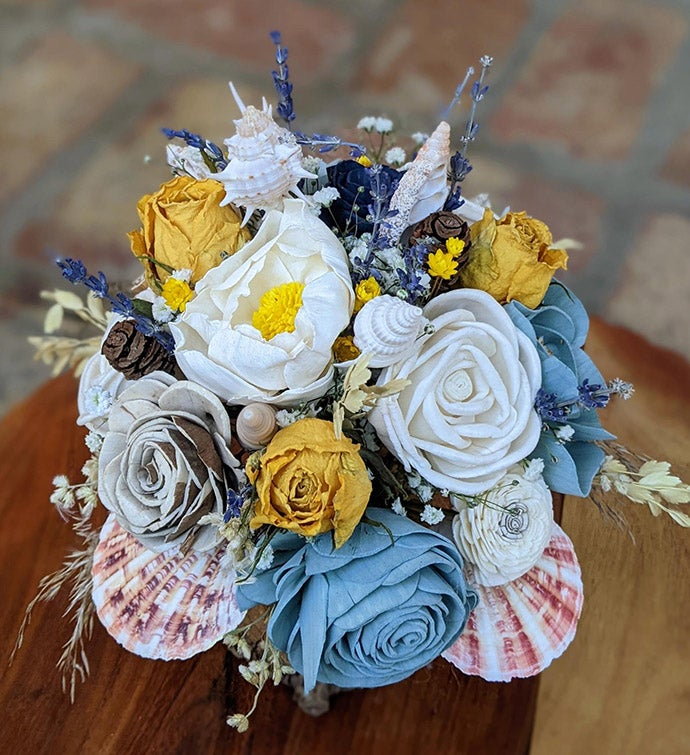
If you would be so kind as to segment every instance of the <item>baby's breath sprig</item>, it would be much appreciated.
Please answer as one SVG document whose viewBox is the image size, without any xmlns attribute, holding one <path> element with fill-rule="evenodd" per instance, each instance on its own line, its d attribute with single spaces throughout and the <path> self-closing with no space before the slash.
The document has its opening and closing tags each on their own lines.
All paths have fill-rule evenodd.
<svg viewBox="0 0 690 755">
<path fill-rule="evenodd" d="M 271 606 L 258 618 L 230 633 L 224 639 L 224 643 L 240 657 L 245 659 L 249 663 L 239 665 L 238 670 L 242 677 L 257 690 L 249 711 L 245 713 L 236 713 L 229 716 L 226 722 L 240 733 L 246 732 L 249 727 L 249 719 L 256 709 L 264 687 L 269 680 L 276 686 L 281 683 L 286 676 L 294 674 L 295 670 L 289 664 L 285 655 L 273 645 L 266 635 L 266 628 L 273 609 Z M 263 638 L 252 644 L 249 634 L 252 628 L 264 624 Z"/>
</svg>

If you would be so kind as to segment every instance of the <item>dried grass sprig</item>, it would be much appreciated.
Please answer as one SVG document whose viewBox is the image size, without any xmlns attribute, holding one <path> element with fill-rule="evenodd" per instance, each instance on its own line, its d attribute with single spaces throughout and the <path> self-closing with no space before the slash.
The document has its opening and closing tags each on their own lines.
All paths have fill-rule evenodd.
<svg viewBox="0 0 690 755">
<path fill-rule="evenodd" d="M 83 682 L 90 671 L 85 649 L 85 641 L 91 637 L 94 623 L 95 608 L 91 596 L 93 584 L 91 571 L 94 553 L 98 542 L 99 533 L 91 526 L 90 513 L 78 511 L 72 525 L 74 531 L 83 541 L 83 547 L 69 553 L 60 569 L 42 578 L 39 584 L 38 593 L 27 606 L 10 659 L 10 665 L 23 642 L 25 632 L 30 622 L 33 609 L 40 602 L 47 602 L 53 600 L 65 586 L 71 582 L 68 605 L 62 616 L 70 616 L 74 627 L 71 635 L 65 644 L 57 665 L 62 675 L 62 686 L 65 693 L 69 685 L 70 702 L 74 702 L 77 677 Z"/>
<path fill-rule="evenodd" d="M 640 454 L 612 441 L 607 441 L 600 444 L 607 454 L 600 470 L 594 479 L 590 498 L 601 508 L 610 506 L 602 502 L 602 495 L 608 495 L 614 491 L 629 501 L 647 506 L 655 517 L 664 513 L 681 526 L 690 528 L 690 515 L 671 506 L 690 503 L 690 486 L 671 473 L 671 466 L 669 462 L 655 460 L 645 455 Z"/>
</svg>

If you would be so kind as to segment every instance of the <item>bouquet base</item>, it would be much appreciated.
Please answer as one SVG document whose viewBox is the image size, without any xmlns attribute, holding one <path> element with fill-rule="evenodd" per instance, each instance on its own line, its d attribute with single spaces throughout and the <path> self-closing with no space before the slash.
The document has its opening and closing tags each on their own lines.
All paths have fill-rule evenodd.
<svg viewBox="0 0 690 755">
<path fill-rule="evenodd" d="M 285 678 L 283 683 L 293 689 L 293 700 L 304 713 L 314 717 L 318 717 L 329 711 L 331 706 L 331 698 L 343 690 L 343 689 L 335 685 L 325 683 L 317 682 L 315 687 L 308 693 L 305 694 L 304 687 L 304 677 L 300 674 L 294 674 Z"/>
</svg>

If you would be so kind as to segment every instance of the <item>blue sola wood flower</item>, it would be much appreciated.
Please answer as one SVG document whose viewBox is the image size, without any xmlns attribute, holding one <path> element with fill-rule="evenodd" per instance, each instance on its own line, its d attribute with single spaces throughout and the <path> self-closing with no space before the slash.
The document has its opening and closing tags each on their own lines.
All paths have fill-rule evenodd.
<svg viewBox="0 0 690 755">
<path fill-rule="evenodd" d="M 401 681 L 430 662 L 450 646 L 464 628 L 470 611 L 476 606 L 477 595 L 468 588 L 462 572 L 462 560 L 455 546 L 446 537 L 387 510 L 375 508 L 366 511 L 371 520 L 384 526 L 360 523 L 348 541 L 336 551 L 330 531 L 307 541 L 294 533 L 280 533 L 270 541 L 275 555 L 270 568 L 256 575 L 254 581 L 238 585 L 237 598 L 242 611 L 258 604 L 275 605 L 268 627 L 268 636 L 275 646 L 286 653 L 291 665 L 304 676 L 306 692 L 319 681 L 345 687 L 376 687 Z"/>
<path fill-rule="evenodd" d="M 515 325 L 532 340 L 538 350 L 542 367 L 542 387 L 537 397 L 536 408 L 544 421 L 539 443 L 530 456 L 544 460 L 544 477 L 549 487 L 556 492 L 584 497 L 589 494 L 593 478 L 603 462 L 604 453 L 594 442 L 614 438 L 600 424 L 596 408 L 605 405 L 605 401 L 598 401 L 591 397 L 597 395 L 594 389 L 607 385 L 596 367 L 583 350 L 589 326 L 589 320 L 585 309 L 577 297 L 562 284 L 553 281 L 541 305 L 532 310 L 517 302 L 510 302 L 505 308 Z M 567 425 L 570 429 L 569 437 L 556 434 Z"/>
</svg>

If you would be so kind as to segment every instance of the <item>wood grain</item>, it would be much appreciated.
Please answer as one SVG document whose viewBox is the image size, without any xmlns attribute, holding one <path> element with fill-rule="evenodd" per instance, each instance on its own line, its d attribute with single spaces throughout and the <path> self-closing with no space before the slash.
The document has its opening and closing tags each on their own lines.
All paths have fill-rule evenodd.
<svg viewBox="0 0 690 755">
<path fill-rule="evenodd" d="M 462 675 L 442 659 L 402 683 L 385 688 L 344 693 L 336 699 L 332 713 L 318 719 L 309 718 L 295 706 L 286 687 L 267 689 L 248 733 L 239 735 L 224 724 L 227 713 L 248 708 L 251 689 L 234 673 L 233 664 L 220 646 L 189 661 L 166 663 L 141 659 L 122 650 L 98 624 L 88 650 L 92 674 L 78 689 L 74 706 L 62 692 L 55 665 L 69 630 L 61 616 L 66 604 L 64 595 L 52 602 L 37 607 L 23 646 L 11 668 L 4 668 L 0 685 L 0 753 L 53 753 L 82 754 L 177 753 L 330 753 L 398 753 L 524 753 L 528 750 L 539 680 L 534 679 L 494 685 Z M 8 659 L 25 606 L 35 593 L 39 578 L 59 567 L 67 549 L 74 544 L 70 529 L 61 521 L 48 501 L 53 475 L 64 472 L 76 480 L 87 454 L 82 443 L 83 432 L 74 425 L 76 385 L 69 375 L 49 383 L 7 416 L 0 426 L 0 522 L 0 590 L 4 609 L 0 614 L 0 659 Z"/>
<path fill-rule="evenodd" d="M 572 538 L 582 566 L 585 589 L 585 607 L 575 641 L 563 657 L 542 674 L 532 751 L 536 755 L 594 753 L 671 754 L 690 752 L 690 533 L 664 518 L 653 518 L 647 509 L 631 503 L 621 505 L 637 543 L 605 521 L 590 502 L 566 498 L 562 525 Z M 637 388 L 632 400 L 614 402 L 605 413 L 605 423 L 624 445 L 662 460 L 672 461 L 675 471 L 687 481 L 690 477 L 690 366 L 681 357 L 654 347 L 626 331 L 594 322 L 587 349 L 607 379 L 618 376 L 632 381 Z"/>
</svg>

